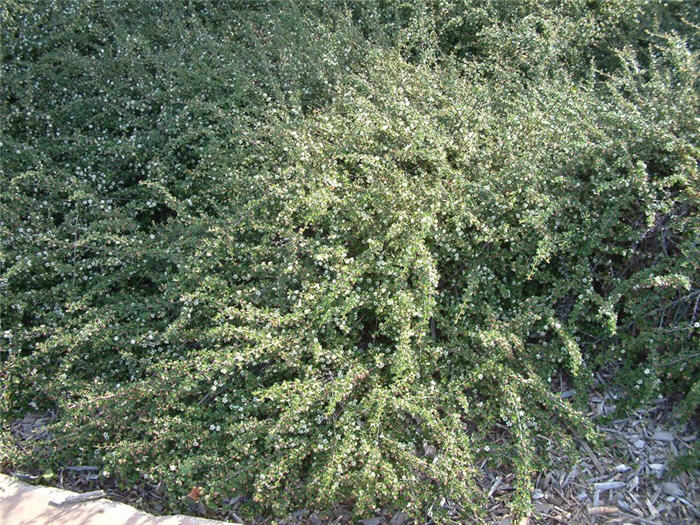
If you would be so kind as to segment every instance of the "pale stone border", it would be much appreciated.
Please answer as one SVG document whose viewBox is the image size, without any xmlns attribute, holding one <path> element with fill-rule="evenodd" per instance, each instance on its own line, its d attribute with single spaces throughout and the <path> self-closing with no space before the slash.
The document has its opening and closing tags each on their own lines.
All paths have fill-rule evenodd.
<svg viewBox="0 0 700 525">
<path fill-rule="evenodd" d="M 0 474 L 0 524 L 5 525 L 209 525 L 224 525 L 224 522 L 179 515 L 157 517 L 138 510 L 128 505 L 103 499 L 55 506 L 50 503 L 62 503 L 68 498 L 76 496 L 77 493 L 55 488 L 29 485 L 9 476 Z"/>
</svg>

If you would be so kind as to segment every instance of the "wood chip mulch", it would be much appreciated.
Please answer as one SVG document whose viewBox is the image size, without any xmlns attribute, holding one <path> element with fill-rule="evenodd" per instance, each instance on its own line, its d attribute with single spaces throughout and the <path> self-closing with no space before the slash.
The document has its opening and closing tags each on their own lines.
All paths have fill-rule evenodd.
<svg viewBox="0 0 700 525">
<path fill-rule="evenodd" d="M 607 439 L 608 447 L 594 451 L 584 442 L 579 443 L 580 460 L 571 468 L 555 468 L 539 475 L 532 495 L 534 514 L 527 519 L 516 522 L 508 515 L 507 504 L 512 488 L 508 478 L 503 479 L 494 473 L 485 473 L 485 479 L 492 484 L 488 490 L 492 504 L 489 509 L 490 522 L 501 525 L 548 524 L 630 524 L 651 525 L 700 523 L 700 505 L 697 473 L 673 473 L 672 466 L 675 459 L 691 450 L 697 437 L 697 429 L 694 423 L 681 424 L 674 420 L 665 399 L 660 399 L 653 406 L 638 410 L 627 417 L 596 425 Z M 614 393 L 589 396 L 590 417 L 598 418 L 612 412 L 616 397 Z M 560 458 L 555 464 L 571 464 L 564 458 Z"/>
</svg>

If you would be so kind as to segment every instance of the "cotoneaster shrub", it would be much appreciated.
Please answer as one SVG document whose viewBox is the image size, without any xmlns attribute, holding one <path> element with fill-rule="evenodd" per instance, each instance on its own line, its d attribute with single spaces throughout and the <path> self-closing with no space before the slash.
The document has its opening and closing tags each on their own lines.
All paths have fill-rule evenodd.
<svg viewBox="0 0 700 525">
<path fill-rule="evenodd" d="M 591 437 L 579 405 L 596 369 L 615 370 L 623 408 L 671 394 L 689 417 L 698 407 L 698 289 L 697 10 L 681 2 L 491 2 L 470 3 L 111 2 L 9 3 L 3 13 L 1 276 L 3 461 L 14 468 L 55 468 L 70 464 L 97 464 L 123 484 L 165 482 L 169 509 L 186 509 L 186 493 L 199 485 L 210 508 L 237 494 L 247 497 L 241 515 L 282 517 L 301 507 L 323 510 L 337 503 L 352 503 L 358 517 L 385 507 L 408 510 L 416 518 L 450 519 L 438 505 L 443 497 L 459 503 L 462 518 L 476 520 L 483 497 L 475 482 L 479 462 L 516 473 L 515 512 L 528 510 L 532 475 L 548 456 L 546 436 L 566 446 L 572 434 Z M 12 443 L 8 424 L 26 410 L 57 409 L 56 443 L 41 454 L 21 454 Z M 559 399 L 560 380 L 578 389 L 573 403 Z M 494 445 L 494 431 L 505 435 L 504 445 Z"/>
</svg>

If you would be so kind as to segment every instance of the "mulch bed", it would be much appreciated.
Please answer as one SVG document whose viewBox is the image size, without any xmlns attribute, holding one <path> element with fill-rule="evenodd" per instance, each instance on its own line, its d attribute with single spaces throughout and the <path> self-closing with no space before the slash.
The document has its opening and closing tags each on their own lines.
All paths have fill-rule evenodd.
<svg viewBox="0 0 700 525">
<path fill-rule="evenodd" d="M 674 475 L 670 468 L 676 458 L 690 451 L 697 436 L 695 424 L 679 424 L 673 419 L 666 400 L 659 400 L 654 406 L 636 411 L 625 418 L 598 425 L 598 429 L 609 438 L 607 448 L 594 451 L 585 443 L 580 443 L 581 459 L 571 468 L 554 469 L 539 476 L 532 496 L 535 510 L 528 522 L 547 524 L 563 523 L 570 524 L 690 524 L 700 522 L 697 474 L 683 473 Z M 512 490 L 507 480 L 491 475 L 493 506 L 489 509 L 492 522 L 502 525 L 509 525 L 514 522 L 507 514 L 507 494 L 499 496 L 499 492 Z M 591 395 L 589 416 L 594 417 L 607 414 L 615 401 L 611 394 Z"/>
<path fill-rule="evenodd" d="M 598 429 L 609 438 L 607 447 L 594 452 L 585 442 L 579 445 L 580 458 L 572 468 L 561 467 L 539 474 L 533 494 L 534 514 L 528 518 L 514 522 L 508 511 L 508 503 L 513 491 L 511 476 L 482 469 L 482 486 L 489 496 L 487 513 L 489 522 L 502 525 L 553 524 L 688 524 L 700 522 L 697 472 L 674 474 L 670 468 L 676 458 L 691 451 L 697 436 L 697 425 L 693 422 L 682 424 L 674 420 L 667 400 L 661 398 L 652 406 L 638 410 L 624 418 L 598 424 Z M 66 466 L 50 481 L 60 488 L 80 492 L 103 489 L 110 499 L 125 502 L 155 514 L 163 511 L 163 486 L 142 485 L 128 490 L 118 489 L 115 481 L 100 475 L 98 466 Z M 33 447 L 52 438 L 46 427 L 56 416 L 52 413 L 29 413 L 22 419 L 14 422 L 11 429 L 19 447 Z M 349 509 L 339 507 L 322 516 L 301 509 L 288 524 L 311 524 L 346 523 L 352 520 Z M 590 418 L 601 419 L 613 410 L 617 393 L 607 390 L 589 395 Z M 192 499 L 190 507 L 191 513 L 236 522 L 241 521 L 235 512 L 236 500 L 229 501 L 229 507 L 214 513 L 204 511 L 204 507 Z M 361 521 L 365 525 L 404 525 L 411 522 L 400 512 Z M 21 480 L 45 481 L 39 476 L 10 472 Z M 570 465 L 566 458 L 555 458 L 554 465 Z M 442 502 L 449 508 L 450 502 Z"/>
</svg>

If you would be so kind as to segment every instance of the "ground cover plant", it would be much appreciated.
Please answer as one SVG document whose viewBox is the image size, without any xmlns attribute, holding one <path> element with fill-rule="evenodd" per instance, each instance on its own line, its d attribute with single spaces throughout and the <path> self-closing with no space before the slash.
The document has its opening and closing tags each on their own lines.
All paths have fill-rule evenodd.
<svg viewBox="0 0 700 525">
<path fill-rule="evenodd" d="M 697 80 L 698 8 L 694 2 L 642 0 L 347 2 L 82 1 L 6 2 L 2 8 L 2 136 L 0 144 L 0 380 L 0 458 L 5 469 L 43 471 L 66 465 L 96 465 L 121 484 L 163 483 L 169 510 L 187 510 L 187 493 L 200 486 L 202 503 L 211 510 L 240 495 L 239 515 L 280 519 L 301 508 L 324 510 L 342 502 L 363 518 L 383 508 L 403 510 L 419 520 L 478 520 L 483 495 L 475 483 L 480 460 L 517 475 L 513 512 L 528 512 L 533 475 L 549 457 L 541 436 L 594 439 L 580 406 L 584 395 L 561 399 L 561 384 L 584 393 L 596 369 L 613 370 L 622 391 L 619 408 L 635 407 L 659 395 L 671 395 L 684 417 L 696 417 L 700 393 Z M 52 446 L 26 453 L 14 445 L 9 423 L 29 411 L 55 410 Z M 506 434 L 506 445 L 493 445 L 492 432 Z M 449 515 L 439 503 L 453 501 Z"/>
</svg>

